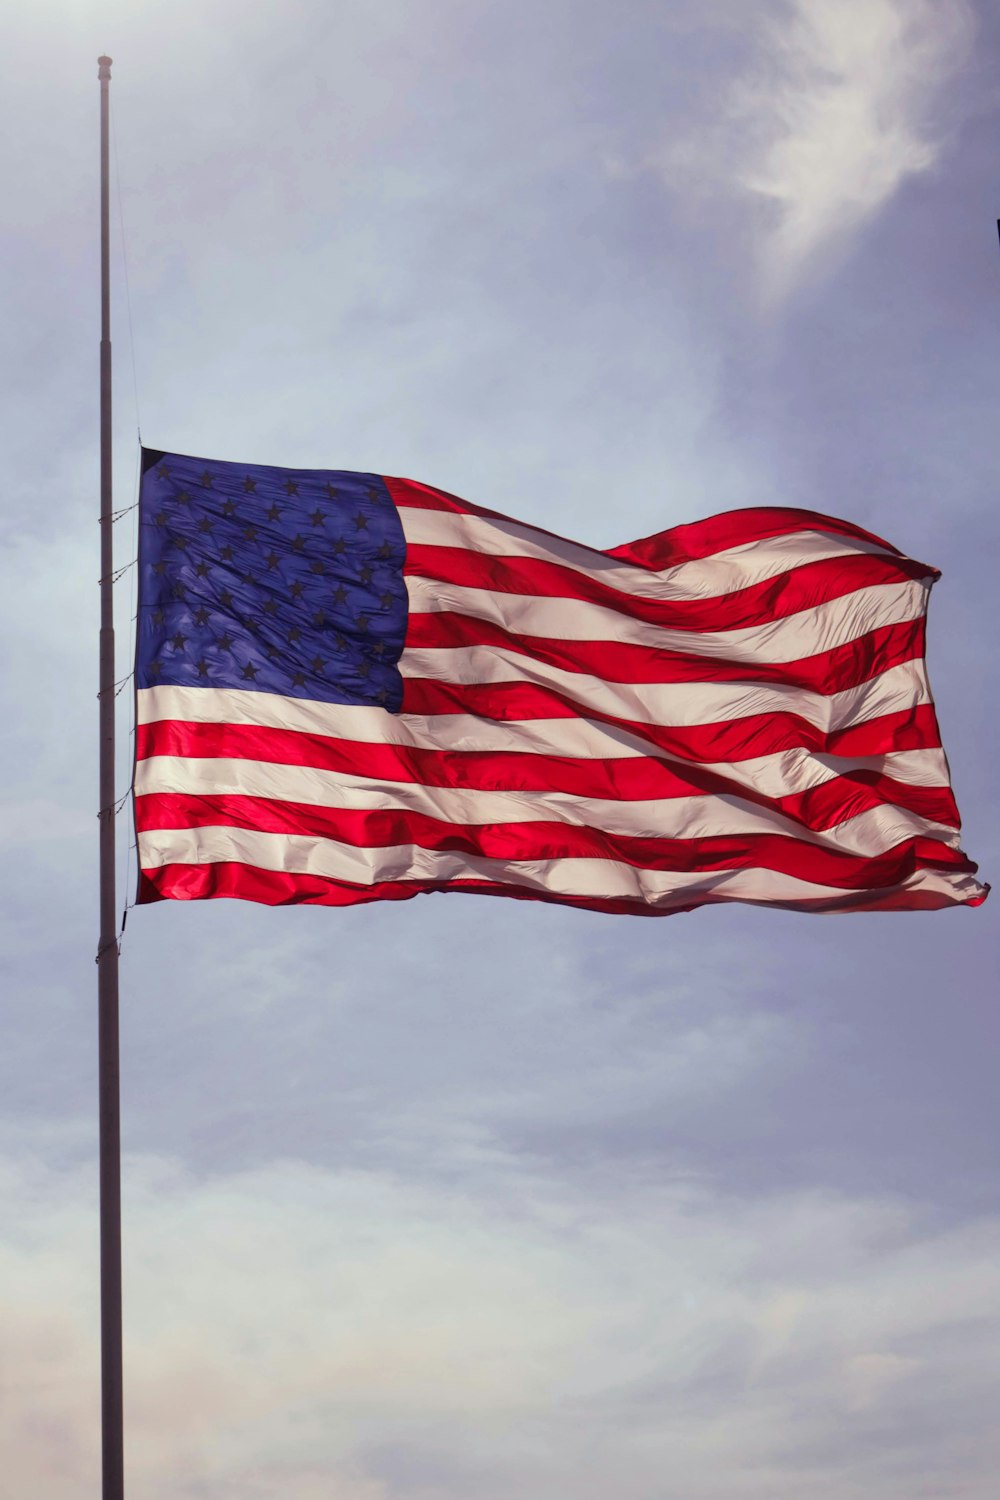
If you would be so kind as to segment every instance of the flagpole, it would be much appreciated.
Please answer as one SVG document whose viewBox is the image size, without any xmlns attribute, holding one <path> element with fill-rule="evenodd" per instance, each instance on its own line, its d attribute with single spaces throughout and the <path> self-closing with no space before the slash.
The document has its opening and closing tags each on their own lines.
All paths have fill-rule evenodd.
<svg viewBox="0 0 1000 1500">
<path fill-rule="evenodd" d="M 101 613 L 99 664 L 99 790 L 100 936 L 98 954 L 101 1356 L 102 1429 L 102 1500 L 123 1500 L 123 1403 L 122 1352 L 118 945 L 115 858 L 115 655 L 113 609 L 111 366 L 109 241 L 109 85 L 112 58 L 98 58 L 100 87 L 101 225 L 100 458 Z"/>
</svg>

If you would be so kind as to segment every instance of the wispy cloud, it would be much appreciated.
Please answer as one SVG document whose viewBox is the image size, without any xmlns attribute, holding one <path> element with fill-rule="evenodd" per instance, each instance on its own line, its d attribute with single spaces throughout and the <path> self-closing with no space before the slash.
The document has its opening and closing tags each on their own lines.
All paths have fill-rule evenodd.
<svg viewBox="0 0 1000 1500">
<path fill-rule="evenodd" d="M 418 1500 L 494 1500 L 509 1494 L 640 1500 L 671 1475 L 672 1492 L 705 1500 L 724 1492 L 750 1500 L 906 1500 L 933 1493 L 985 1494 L 994 1468 L 992 1377 L 998 1350 L 998 1328 L 981 1314 L 997 1297 L 997 1224 L 979 1223 L 933 1233 L 903 1201 L 802 1192 L 750 1201 L 683 1184 L 621 1182 L 600 1206 L 561 1178 L 504 1162 L 483 1170 L 479 1191 L 403 1180 L 392 1172 L 327 1172 L 289 1161 L 201 1180 L 160 1156 L 126 1164 L 129 1488 L 138 1500 L 176 1500 L 210 1490 L 221 1497 L 372 1500 L 404 1494 Z M 97 1461 L 93 1172 L 0 1156 L 0 1187 L 9 1209 L 0 1251 L 4 1453 L 11 1492 L 63 1499 L 92 1487 Z"/>
<path fill-rule="evenodd" d="M 700 121 L 696 132 L 655 156 L 655 164 L 672 185 L 690 193 L 751 195 L 761 208 L 755 224 L 761 292 L 767 301 L 778 300 L 824 252 L 839 248 L 890 198 L 907 178 L 933 167 L 946 143 L 949 129 L 938 110 L 942 88 L 968 57 L 975 22 L 967 0 L 941 5 L 931 0 L 783 0 L 779 10 L 768 10 L 763 25 L 757 12 L 749 66 L 713 102 L 713 118 Z M 746 11 L 739 11 L 738 25 L 745 26 Z"/>
</svg>

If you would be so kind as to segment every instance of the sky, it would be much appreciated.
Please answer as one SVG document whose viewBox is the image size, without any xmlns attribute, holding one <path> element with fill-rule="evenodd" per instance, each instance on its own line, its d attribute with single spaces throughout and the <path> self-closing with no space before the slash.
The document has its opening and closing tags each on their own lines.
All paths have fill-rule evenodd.
<svg viewBox="0 0 1000 1500">
<path fill-rule="evenodd" d="M 601 548 L 741 505 L 796 504 L 850 518 L 943 570 L 931 606 L 929 664 L 969 851 L 988 880 L 1000 870 L 995 761 L 999 675 L 991 611 L 1000 526 L 995 496 L 1000 375 L 1000 14 L 975 0 L 286 0 L 0 1 L 5 37 L 2 299 L 5 340 L 0 571 L 5 716 L 0 727 L 0 1463 L 12 1494 L 67 1500 L 99 1492 L 96 1099 L 98 464 L 98 53 L 112 55 L 116 505 L 134 501 L 138 443 L 209 458 L 404 474 Z M 127 1494 L 137 1500 L 986 1500 L 995 1493 L 1000 1306 L 995 899 L 976 911 L 815 917 L 731 906 L 647 922 L 520 902 L 438 896 L 340 910 L 167 902 L 130 913 L 122 945 L 122 1090 Z M 129 673 L 134 569 L 117 586 L 119 674 Z M 130 692 L 120 695 L 120 790 L 129 787 Z M 135 878 L 126 807 L 118 830 L 123 893 Z M 116 562 L 135 555 L 131 514 L 116 525 Z"/>
</svg>

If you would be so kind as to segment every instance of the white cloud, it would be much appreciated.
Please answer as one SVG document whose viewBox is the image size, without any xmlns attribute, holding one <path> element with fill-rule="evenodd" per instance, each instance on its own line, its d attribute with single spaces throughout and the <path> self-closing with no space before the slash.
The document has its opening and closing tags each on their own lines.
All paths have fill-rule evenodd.
<svg viewBox="0 0 1000 1500">
<path fill-rule="evenodd" d="M 902 1203 L 805 1193 L 746 1202 L 686 1186 L 624 1183 L 599 1206 L 557 1177 L 532 1176 L 509 1159 L 484 1170 L 480 1194 L 368 1172 L 329 1173 L 292 1161 L 202 1181 L 158 1157 L 129 1160 L 125 1196 L 128 1475 L 133 1500 L 176 1500 L 209 1492 L 229 1500 L 280 1494 L 292 1500 L 505 1500 L 512 1492 L 534 1500 L 643 1500 L 670 1479 L 669 1493 L 704 1500 L 723 1494 L 749 1500 L 900 1500 L 946 1492 L 984 1500 L 993 1481 L 992 1386 L 1000 1335 L 988 1315 L 1000 1289 L 1000 1225 L 987 1223 L 930 1233 Z M 94 1174 L 9 1156 L 0 1161 L 6 1228 L 0 1247 L 3 1450 L 11 1492 L 64 1500 L 93 1489 L 97 1458 Z"/>
<path fill-rule="evenodd" d="M 762 210 L 756 229 L 761 287 L 767 301 L 782 296 L 821 252 L 842 245 L 913 175 L 933 167 L 946 143 L 947 127 L 936 114 L 942 89 L 967 58 L 975 25 L 967 0 L 941 5 L 932 0 L 783 0 L 780 10 L 755 21 L 754 62 L 749 71 L 733 81 L 710 122 L 702 121 L 696 134 L 659 154 L 655 162 L 672 184 L 697 193 L 736 191 L 757 198 Z"/>
</svg>

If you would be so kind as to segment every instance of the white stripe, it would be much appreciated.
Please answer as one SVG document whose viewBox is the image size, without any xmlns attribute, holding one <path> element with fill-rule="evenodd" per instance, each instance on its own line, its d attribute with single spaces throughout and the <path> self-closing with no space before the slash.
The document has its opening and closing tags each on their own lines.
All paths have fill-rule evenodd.
<svg viewBox="0 0 1000 1500">
<path fill-rule="evenodd" d="M 903 663 L 858 686 L 827 697 L 789 684 L 731 683 L 630 684 L 609 682 L 587 673 L 567 671 L 505 649 L 475 646 L 459 648 L 406 648 L 398 665 L 404 678 L 437 680 L 453 684 L 487 684 L 525 682 L 556 690 L 582 709 L 664 727 L 692 727 L 729 722 L 752 716 L 791 712 L 826 732 L 931 701 L 922 660 Z"/>
<path fill-rule="evenodd" d="M 747 587 L 808 563 L 830 558 L 872 554 L 893 557 L 897 555 L 873 541 L 815 531 L 798 531 L 742 545 L 656 572 L 617 559 L 569 540 L 550 536 L 524 523 L 442 512 L 401 505 L 397 508 L 407 543 L 457 548 L 492 556 L 521 557 L 563 564 L 634 597 L 667 600 L 712 598 Z"/>
<path fill-rule="evenodd" d="M 640 737 L 582 717 L 500 722 L 462 714 L 427 716 L 391 714 L 381 709 L 329 703 L 251 691 L 164 686 L 138 691 L 138 717 L 141 724 L 167 720 L 259 726 L 364 743 L 386 743 L 435 752 L 500 752 L 601 760 L 645 758 L 651 747 Z M 914 785 L 946 787 L 949 781 L 944 754 L 940 749 L 893 752 L 883 756 L 854 759 L 793 749 L 742 761 L 710 763 L 703 767 L 772 797 L 794 794 L 856 768 Z M 688 762 L 656 752 L 682 775 Z"/>
<path fill-rule="evenodd" d="M 723 899 L 775 903 L 844 899 L 850 892 L 762 869 L 719 871 L 694 876 L 689 872 L 646 871 L 600 859 L 562 859 L 546 861 L 507 861 L 453 852 L 432 851 L 409 845 L 362 849 L 333 841 L 216 827 L 152 831 L 140 835 L 140 864 L 146 871 L 170 864 L 200 865 L 231 861 L 289 874 L 309 874 L 364 886 L 384 881 L 444 881 L 487 879 L 556 895 L 576 895 L 605 899 L 624 898 L 666 908 L 708 893 Z M 982 891 L 972 876 L 921 870 L 899 889 L 940 894 L 956 901 L 966 900 Z"/>
<path fill-rule="evenodd" d="M 865 587 L 811 608 L 746 627 L 716 631 L 673 629 L 650 624 L 600 605 L 577 599 L 511 594 L 450 584 L 411 575 L 406 578 L 411 613 L 452 612 L 498 625 L 513 634 L 560 640 L 624 643 L 704 657 L 759 663 L 792 662 L 834 649 L 879 628 L 916 619 L 925 612 L 929 588 L 927 581 L 910 581 Z"/>
<path fill-rule="evenodd" d="M 137 690 L 137 722 L 141 724 L 170 720 L 199 723 L 225 723 L 255 725 L 371 742 L 397 742 L 392 728 L 416 716 L 395 715 L 384 709 L 365 705 L 348 705 L 251 690 L 163 685 Z M 413 743 L 407 733 L 398 743 Z"/>
<path fill-rule="evenodd" d="M 904 784 L 934 788 L 950 788 L 949 768 L 943 748 L 930 748 L 918 750 L 891 752 L 881 756 L 848 758 L 802 751 L 790 751 L 785 754 L 807 761 L 816 773 L 819 781 L 818 773 L 825 768 L 832 775 L 848 774 L 855 771 L 889 777 Z M 752 764 L 760 765 L 763 774 L 774 773 L 779 756 L 767 756 Z"/>
<path fill-rule="evenodd" d="M 912 837 L 929 837 L 957 847 L 958 832 L 889 803 L 876 806 L 821 832 L 811 830 L 784 814 L 728 795 L 708 794 L 658 799 L 626 800 L 593 798 L 562 791 L 493 791 L 438 786 L 406 781 L 373 779 L 310 767 L 242 759 L 157 756 L 138 763 L 135 784 L 136 795 L 245 796 L 336 809 L 413 812 L 450 825 L 468 826 L 530 822 L 554 822 L 629 837 L 682 840 L 771 833 L 859 856 L 876 856 Z"/>
<path fill-rule="evenodd" d="M 950 786 L 947 764 L 942 749 L 933 749 L 893 752 L 880 756 L 849 758 L 795 749 L 737 762 L 700 763 L 701 769 L 726 777 L 773 799 L 803 792 L 839 776 L 849 776 L 857 772 L 887 777 L 903 784 L 944 789 Z"/>
</svg>

